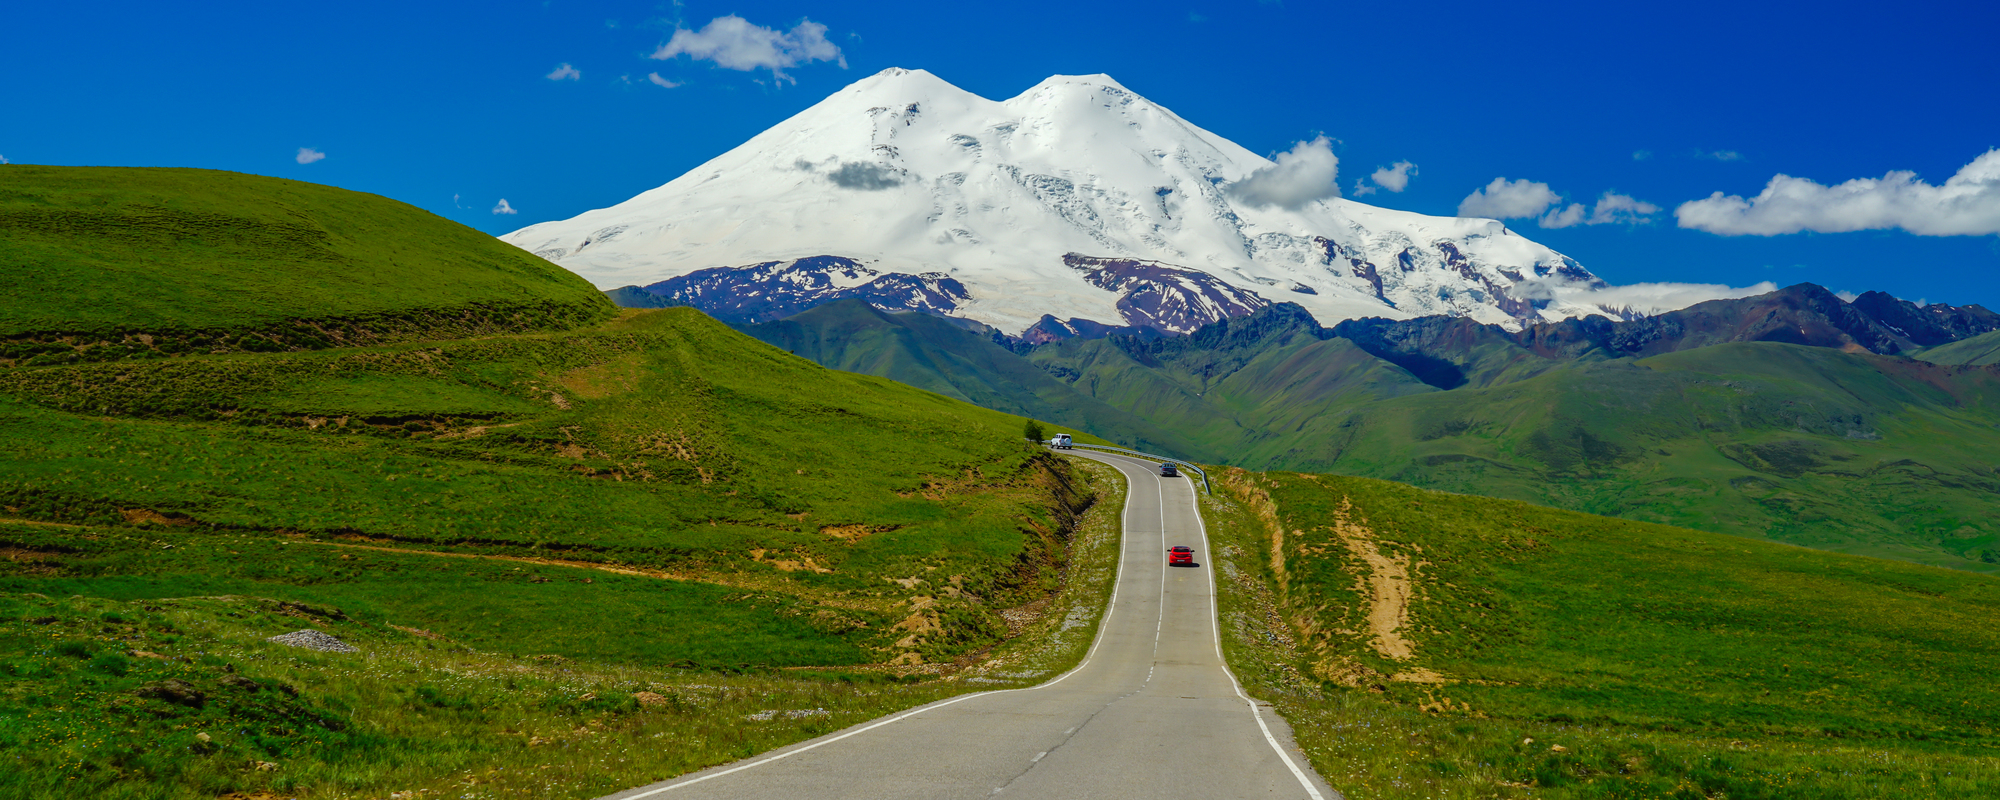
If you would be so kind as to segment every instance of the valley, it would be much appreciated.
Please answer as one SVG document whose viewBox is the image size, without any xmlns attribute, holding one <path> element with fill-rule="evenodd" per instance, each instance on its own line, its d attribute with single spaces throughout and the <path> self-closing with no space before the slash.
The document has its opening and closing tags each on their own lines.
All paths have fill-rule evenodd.
<svg viewBox="0 0 2000 800">
<path fill-rule="evenodd" d="M 1807 546 L 1984 572 L 2000 572 L 2000 530 L 1991 527 L 2000 475 L 1988 454 L 2000 447 L 2000 374 L 1984 366 L 1930 362 L 1981 344 L 1980 335 L 1928 348 L 1817 287 L 1800 286 L 1762 297 L 1716 301 L 1638 321 L 1574 320 L 1513 332 L 1460 319 L 1353 320 L 1325 329 L 1298 306 L 1279 305 L 1205 326 L 1188 336 L 1080 336 L 1037 343 L 958 330 L 918 314 L 885 314 L 850 299 L 742 330 L 832 367 L 888 376 L 986 406 L 1035 416 L 1141 448 L 1253 469 L 1288 469 L 1356 475 Z M 1995 324 L 1989 312 L 1933 304 L 1925 313 L 1966 332 Z M 1927 342 L 1953 334 L 1917 332 Z"/>
</svg>

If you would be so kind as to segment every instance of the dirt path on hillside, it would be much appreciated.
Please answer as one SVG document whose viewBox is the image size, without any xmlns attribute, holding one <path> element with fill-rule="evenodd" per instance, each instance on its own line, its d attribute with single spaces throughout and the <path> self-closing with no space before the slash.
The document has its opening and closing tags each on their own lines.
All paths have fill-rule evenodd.
<svg viewBox="0 0 2000 800">
<path fill-rule="evenodd" d="M 1351 502 L 1344 498 L 1333 520 L 1332 530 L 1352 555 L 1362 560 L 1368 568 L 1367 573 L 1356 575 L 1356 589 L 1368 602 L 1367 622 L 1372 635 L 1371 644 L 1382 656 L 1397 660 L 1406 660 L 1415 656 L 1415 645 L 1402 635 L 1409 621 L 1409 609 L 1413 591 L 1411 556 L 1403 553 L 1383 554 L 1373 531 L 1353 521 Z"/>
</svg>

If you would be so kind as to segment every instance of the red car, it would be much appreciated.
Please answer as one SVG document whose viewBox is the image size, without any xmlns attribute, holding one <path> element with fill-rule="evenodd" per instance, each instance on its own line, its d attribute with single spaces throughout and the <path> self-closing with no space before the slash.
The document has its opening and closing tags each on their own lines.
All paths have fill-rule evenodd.
<svg viewBox="0 0 2000 800">
<path fill-rule="evenodd" d="M 1182 546 L 1175 546 L 1169 549 L 1168 556 L 1170 566 L 1194 566 L 1194 552 L 1190 547 Z"/>
</svg>

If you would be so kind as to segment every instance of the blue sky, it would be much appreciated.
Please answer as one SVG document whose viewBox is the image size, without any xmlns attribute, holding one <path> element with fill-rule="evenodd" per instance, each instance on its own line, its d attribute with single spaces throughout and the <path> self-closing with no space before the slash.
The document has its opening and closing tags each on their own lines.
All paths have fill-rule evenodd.
<svg viewBox="0 0 2000 800">
<path fill-rule="evenodd" d="M 2000 185 L 1968 187 L 1950 210 L 1924 205 L 1925 189 L 1884 195 L 1896 209 L 1853 223 L 1854 211 L 1805 206 L 1706 226 L 1712 229 L 1807 229 L 1773 236 L 1680 228 L 1675 209 L 1716 192 L 1752 198 L 1780 173 L 1829 186 L 1906 170 L 1934 187 L 2000 144 L 2000 58 L 1993 50 L 2000 3 L 1317 3 L 1244 0 L 1150 3 L 552 2 L 130 5 L 16 4 L 3 14 L 9 42 L 0 52 L 0 156 L 15 163 L 192 166 L 283 176 L 386 195 L 493 233 L 616 203 L 663 183 L 852 82 L 889 66 L 923 68 L 985 97 L 1008 98 L 1053 73 L 1104 73 L 1194 122 L 1258 152 L 1273 153 L 1322 134 L 1332 139 L 1346 193 L 1380 166 L 1417 165 L 1402 193 L 1379 189 L 1363 201 L 1434 214 L 1454 214 L 1473 192 L 1504 176 L 1515 210 L 1546 206 L 1509 224 L 1615 282 L 1820 283 L 1836 290 L 1882 289 L 1910 299 L 2000 305 Z M 815 22 L 839 57 L 745 72 L 687 56 L 650 59 L 676 33 L 731 15 L 781 33 Z M 1645 219 L 1545 229 L 1537 223 L 1590 218 L 1608 192 L 1659 208 Z M 1847 224 L 1893 224 L 1890 230 L 1811 232 Z M 1971 230 L 1979 235 L 1919 235 L 1904 229 Z M 492 213 L 502 197 L 517 214 Z"/>
</svg>

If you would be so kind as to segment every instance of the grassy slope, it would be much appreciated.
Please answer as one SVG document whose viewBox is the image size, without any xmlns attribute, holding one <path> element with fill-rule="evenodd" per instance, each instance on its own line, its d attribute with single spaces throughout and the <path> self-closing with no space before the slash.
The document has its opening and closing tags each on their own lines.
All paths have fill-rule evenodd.
<svg viewBox="0 0 2000 800">
<path fill-rule="evenodd" d="M 2000 691 L 1985 676 L 2000 651 L 2000 581 L 1959 572 L 1853 557 L 1357 478 L 1238 471 L 1209 511 L 1229 576 L 1225 619 L 1233 633 L 1232 659 L 1291 720 L 1303 747 L 1338 788 L 1368 797 L 1971 797 L 2000 792 Z M 1372 599 L 1361 547 L 1414 569 L 1409 617 L 1396 631 L 1416 645 L 1410 659 L 1387 659 L 1374 646 L 1367 619 Z M 1412 682 L 1421 668 L 1442 675 L 1445 683 Z"/>
<path fill-rule="evenodd" d="M 1987 365 L 2000 363 L 2000 330 L 1923 350 L 1915 355 L 1917 359 L 1939 364 L 1966 365 Z"/>
<path fill-rule="evenodd" d="M 1773 343 L 1738 343 L 1554 371 L 1525 381 L 1488 388 L 1433 393 L 1357 407 L 1348 416 L 1323 419 L 1275 462 L 1759 538 L 1978 571 L 2000 569 L 1999 476 L 1989 454 L 2000 450 L 2000 377 L 1987 370 L 1940 367 L 1903 359 Z"/>
<path fill-rule="evenodd" d="M 562 269 L 475 231 L 399 202 L 356 192 L 281 179 L 209 170 L 150 168 L 85 168 L 14 165 L 0 170 L 0 338 L 47 332 L 94 335 L 261 328 L 303 318 L 360 318 L 386 314 L 439 313 L 479 306 L 517 311 L 567 308 L 583 322 L 610 316 L 612 306 L 586 282 Z"/>
<path fill-rule="evenodd" d="M 886 314 L 857 299 L 823 305 L 779 321 L 748 326 L 742 330 L 759 339 L 835 369 L 885 377 L 981 406 L 1074 427 L 1139 449 L 1158 450 L 1194 458 L 1214 458 L 1217 454 L 1199 448 L 1188 438 L 1082 394 L 982 336 L 931 316 L 919 314 Z"/>
<path fill-rule="evenodd" d="M 1071 340 L 1035 349 L 1028 358 L 1048 373 L 1061 376 L 1083 393 L 1165 427 L 1181 431 L 1233 464 L 1257 459 L 1260 452 L 1295 438 L 1298 431 L 1327 408 L 1434 390 L 1411 377 L 1406 371 L 1376 359 L 1344 340 L 1320 340 L 1301 329 L 1279 329 L 1247 343 L 1220 342 L 1214 347 L 1197 346 L 1162 353 L 1128 350 L 1109 340 Z"/>
<path fill-rule="evenodd" d="M 1999 472 L 1988 455 L 2000 449 L 2000 377 L 1985 369 L 1944 368 L 1904 359 L 1774 343 L 1733 343 L 1634 360 L 1588 359 L 1555 366 L 1544 359 L 1477 346 L 1465 386 L 1442 392 L 1340 339 L 1322 341 L 1298 333 L 1273 336 L 1239 348 L 1193 348 L 1156 357 L 1135 355 L 1104 340 L 1038 348 L 1028 357 L 1097 399 L 1194 436 L 1238 466 L 1338 472 L 1851 552 L 1979 571 L 2000 571 Z"/>
<path fill-rule="evenodd" d="M 879 379 L 826 370 L 748 339 L 690 309 L 632 313 L 600 331 L 357 350 L 226 356 L 26 369 L 0 374 L 1 493 L 18 514 L 53 522 L 106 525 L 149 516 L 205 527 L 615 562 L 693 574 L 748 573 L 816 593 L 855 593 L 887 603 L 894 578 L 945 568 L 980 596 L 1005 597 L 1022 575 L 1037 575 L 1062 524 L 1048 509 L 1061 506 L 1040 479 L 1053 467 L 1018 441 L 1018 420 Z M 846 540 L 822 531 L 859 525 Z"/>
<path fill-rule="evenodd" d="M 80 720 L 73 736 L 0 722 L 0 742 L 80 753 L 80 741 L 123 726 L 140 730 L 144 751 L 55 766 L 109 796 L 161 781 L 190 797 L 220 786 L 374 786 L 524 753 L 427 740 L 491 685 L 415 700 L 387 727 L 415 738 L 401 742 L 306 732 L 257 703 L 189 716 L 134 693 L 177 672 L 128 656 L 136 678 L 95 662 L 121 650 L 178 644 L 171 657 L 207 652 L 197 641 L 163 641 L 51 612 L 40 597 L 98 598 L 124 611 L 187 597 L 261 598 L 338 611 L 343 630 L 408 649 L 430 636 L 504 664 L 548 655 L 601 671 L 671 667 L 752 669 L 959 661 L 1003 640 L 1013 629 L 998 611 L 1038 600 L 1056 587 L 1067 535 L 1088 493 L 1070 470 L 1018 439 L 1021 420 L 876 378 L 828 370 L 754 341 L 690 309 L 629 313 L 601 329 L 315 352 L 217 355 L 0 371 L 0 504 L 16 522 L 0 523 L 0 587 L 21 633 L 0 657 L 24 681 L 0 697 L 0 716 L 20 723 L 27 711 Z M 220 722 L 262 737 L 243 746 L 299 763 L 274 775 L 216 771 L 210 760 L 165 759 L 156 748 Z M 897 697 L 778 681 L 783 696 L 836 697 L 859 715 L 959 689 L 942 683 Z M 33 617 L 55 615 L 86 653 L 67 659 L 36 645 Z M 691 741 L 665 761 L 706 764 L 746 754 L 722 743 Z M 631 712 L 629 700 L 600 709 L 535 711 L 549 719 Z M 212 613 L 200 622 L 242 646 L 256 639 Z M 196 682 L 216 698 L 231 696 L 211 663 Z M 389 752 L 408 747 L 436 756 L 427 766 L 402 764 Z M 253 645 L 241 658 L 277 657 L 270 645 Z M 377 683 L 344 691 L 370 697 L 389 688 Z M 577 784 L 575 795 L 601 791 L 605 779 Z M 319 618 L 272 623 L 327 628 Z M 73 697 L 52 709 L 36 697 Z M 297 703 L 332 702 L 307 691 Z"/>
<path fill-rule="evenodd" d="M 0 796 L 208 796 L 263 787 L 387 791 L 527 752 L 507 720 L 621 730 L 614 754 L 637 743 L 633 686 L 698 685 L 720 672 L 750 670 L 748 702 L 824 702 L 845 720 L 960 690 L 936 664 L 965 661 L 1021 631 L 1018 612 L 1058 587 L 1079 513 L 1094 492 L 1062 461 L 1020 440 L 1022 420 L 878 378 L 825 370 L 684 309 L 619 314 L 579 279 L 479 234 L 378 197 L 214 171 L 0 168 L 0 233 L 8 247 L 0 367 L 0 621 L 0 749 Z M 812 734 L 828 719 L 813 713 L 771 735 L 678 735 L 652 759 L 602 758 L 583 727 L 563 735 L 600 777 L 538 794 L 597 795 L 612 781 L 639 782 Z M 293 627 L 325 627 L 366 645 L 387 672 L 353 671 L 335 656 L 300 659 L 260 638 Z M 769 677 L 775 667 L 880 670 L 892 659 L 920 685 L 883 693 L 864 680 Z M 619 692 L 596 704 L 527 674 L 539 663 L 570 664 Z M 253 691 L 225 680 L 234 668 L 304 685 L 297 694 Z M 434 648 L 480 667 L 451 679 L 411 660 Z M 210 702 L 180 705 L 145 686 L 171 677 L 195 684 Z M 729 711 L 703 724 L 710 733 L 745 724 Z M 275 770 L 250 769 L 243 757 L 284 760 Z"/>
<path fill-rule="evenodd" d="M 775 597 L 581 568 L 337 549 L 241 536 L 104 529 L 70 531 L 86 548 L 51 559 L 32 557 L 27 567 L 52 589 L 86 588 L 117 595 L 120 581 L 75 577 L 120 568 L 118 560 L 209 560 L 234 548 L 263 572 L 291 574 L 284 600 L 231 596 L 140 600 L 0 594 L 0 776 L 0 797 L 184 798 L 297 796 L 481 796 L 592 797 L 761 752 L 962 691 L 1026 685 L 1075 664 L 1088 647 L 1115 576 L 1122 488 L 1108 467 L 1078 465 L 1108 497 L 1080 520 L 1064 587 L 1037 613 L 1016 616 L 1016 634 L 971 668 L 940 680 L 875 672 L 661 670 L 658 651 L 686 648 L 687 618 L 703 618 L 729 634 L 702 636 L 700 647 L 760 650 L 759 658 L 799 642 L 773 642 L 771 624 L 807 627 L 800 614 L 769 613 Z M 478 625 L 416 630 L 406 602 L 375 604 L 357 594 L 377 572 L 395 580 L 372 586 L 378 596 L 468 585 L 477 590 Z M 263 638 L 305 627 L 326 630 L 365 652 L 315 654 L 266 643 Z M 513 616 L 535 613 L 575 614 L 586 608 L 593 623 L 546 630 L 548 637 L 528 641 Z M 535 651 L 589 638 L 598 657 L 573 659 Z M 147 691 L 177 680 L 199 700 Z M 432 607 L 468 600 L 448 591 L 425 597 Z M 342 599 L 342 608 L 297 600 L 301 596 Z"/>
</svg>

